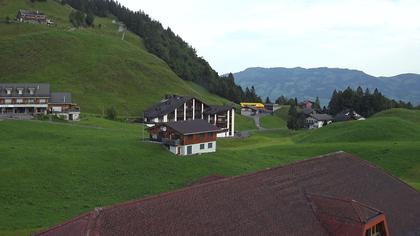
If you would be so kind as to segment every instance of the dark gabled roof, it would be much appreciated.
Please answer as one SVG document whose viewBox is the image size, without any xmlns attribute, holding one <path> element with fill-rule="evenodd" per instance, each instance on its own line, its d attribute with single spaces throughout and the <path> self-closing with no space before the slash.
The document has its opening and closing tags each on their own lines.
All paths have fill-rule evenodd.
<svg viewBox="0 0 420 236">
<path fill-rule="evenodd" d="M 335 116 L 334 117 L 334 121 L 338 122 L 342 121 L 357 120 L 363 118 L 362 116 L 357 113 L 353 110 L 349 109 L 346 109 L 339 113 Z"/>
<path fill-rule="evenodd" d="M 163 100 L 159 103 L 149 108 L 145 111 L 144 112 L 144 117 L 147 118 L 153 118 L 160 117 L 172 112 L 176 109 L 183 105 L 186 102 L 192 99 L 194 97 L 183 96 L 179 96 L 173 95 L 175 96 L 172 96 L 167 99 Z"/>
<path fill-rule="evenodd" d="M 309 115 L 315 112 L 314 109 L 310 108 L 306 108 L 302 109 L 303 114 L 308 115 Z"/>
<path fill-rule="evenodd" d="M 72 98 L 71 93 L 63 92 L 59 92 L 55 93 L 51 93 L 51 95 L 49 103 L 52 104 L 71 104 L 72 102 Z"/>
<path fill-rule="evenodd" d="M 18 11 L 22 14 L 37 15 L 43 16 L 46 15 L 42 12 L 34 10 L 20 10 Z"/>
<path fill-rule="evenodd" d="M 333 119 L 333 117 L 327 114 L 323 114 L 315 113 L 316 114 L 312 114 L 309 116 L 315 119 L 315 120 L 322 121 L 332 121 Z"/>
<path fill-rule="evenodd" d="M 211 115 L 223 113 L 228 112 L 226 111 L 231 110 L 235 107 L 231 105 L 210 105 L 206 110 L 205 108 L 204 114 L 209 115 Z"/>
<path fill-rule="evenodd" d="M 367 162 L 347 153 L 339 152 L 283 166 L 237 177 L 230 177 L 181 189 L 176 191 L 104 208 L 100 208 L 38 234 L 39 235 L 117 235 L 285 235 L 331 235 L 329 228 L 322 223 L 326 218 L 319 217 L 346 217 L 354 220 L 354 209 L 362 209 L 360 215 L 367 219 L 381 211 L 386 217 L 390 235 L 420 235 L 420 193 L 406 184 Z M 357 204 L 350 206 L 344 200 L 328 201 L 315 196 L 327 196 L 338 199 L 349 199 Z M 347 235 L 352 235 L 351 227 Z"/>
<path fill-rule="evenodd" d="M 37 84 L 27 83 L 12 83 L 8 84 L 4 83 L 0 83 L 0 97 L 49 97 L 50 95 L 50 85 L 41 83 Z M 6 89 L 12 89 L 12 93 L 11 95 L 7 95 Z M 23 89 L 23 94 L 19 96 L 17 88 L 18 89 Z M 29 89 L 33 89 L 34 91 L 34 95 L 30 95 Z"/>
<path fill-rule="evenodd" d="M 198 119 L 196 120 L 190 120 L 173 122 L 165 123 L 161 124 L 168 127 L 169 127 L 178 132 L 181 134 L 186 135 L 211 132 L 216 132 L 220 131 L 220 128 L 216 127 L 216 126 L 209 123 L 205 120 Z"/>
</svg>

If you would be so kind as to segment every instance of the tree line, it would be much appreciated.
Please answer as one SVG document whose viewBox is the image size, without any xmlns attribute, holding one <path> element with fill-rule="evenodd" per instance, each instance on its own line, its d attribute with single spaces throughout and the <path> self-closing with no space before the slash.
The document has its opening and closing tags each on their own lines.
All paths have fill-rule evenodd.
<svg viewBox="0 0 420 236">
<path fill-rule="evenodd" d="M 413 105 L 410 102 L 398 101 L 386 97 L 376 88 L 372 94 L 369 89 L 363 90 L 360 86 L 355 90 L 349 87 L 342 91 L 334 90 L 327 108 L 320 109 L 319 97 L 314 104 L 314 110 L 321 113 L 329 114 L 334 116 L 343 111 L 348 109 L 353 110 L 357 113 L 365 117 L 369 117 L 381 111 L 393 108 L 399 108 L 414 109 Z M 297 98 L 289 99 L 281 95 L 276 101 L 277 104 L 290 105 L 288 116 L 287 126 L 289 129 L 296 130 L 304 128 L 305 124 L 306 115 L 302 112 L 298 110 L 298 103 Z M 420 108 L 420 105 L 415 108 Z"/>
<path fill-rule="evenodd" d="M 368 89 L 363 90 L 360 86 L 355 90 L 349 87 L 343 91 L 338 91 L 334 90 L 330 101 L 328 105 L 328 112 L 333 115 L 335 115 L 346 109 L 351 109 L 355 111 L 359 114 L 365 117 L 369 117 L 376 113 L 387 109 L 396 108 L 400 108 L 413 109 L 413 105 L 409 102 L 399 101 L 385 97 L 378 89 L 375 89 L 373 93 Z"/>
<path fill-rule="evenodd" d="M 62 0 L 63 4 L 68 4 L 72 7 L 87 14 L 92 13 L 97 16 L 104 17 L 111 15 L 115 17 L 121 22 L 125 24 L 128 29 L 139 36 L 144 40 L 144 44 L 148 51 L 156 55 L 166 62 L 175 73 L 181 78 L 185 80 L 192 81 L 202 86 L 211 92 L 237 103 L 247 99 L 251 99 L 251 92 L 244 91 L 240 86 L 236 85 L 231 74 L 222 77 L 214 70 L 211 67 L 207 61 L 197 55 L 196 50 L 187 43 L 179 36 L 174 33 L 170 28 L 164 28 L 160 22 L 152 19 L 145 13 L 141 11 L 132 11 L 113 0 Z"/>
</svg>

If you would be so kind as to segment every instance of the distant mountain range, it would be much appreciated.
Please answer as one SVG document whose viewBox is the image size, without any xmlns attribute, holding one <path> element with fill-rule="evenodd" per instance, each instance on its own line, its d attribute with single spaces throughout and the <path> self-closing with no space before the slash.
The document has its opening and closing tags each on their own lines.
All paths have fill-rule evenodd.
<svg viewBox="0 0 420 236">
<path fill-rule="evenodd" d="M 369 88 L 372 92 L 376 87 L 386 96 L 398 100 L 409 101 L 415 104 L 420 104 L 420 74 L 403 74 L 391 77 L 375 77 L 367 74 L 361 71 L 356 70 L 333 68 L 315 68 L 311 69 L 299 68 L 268 68 L 254 67 L 234 74 L 236 83 L 244 88 L 254 86 L 258 95 L 264 98 L 268 96 L 273 100 L 282 95 L 289 97 L 296 97 L 300 99 L 313 99 L 318 96 L 323 104 L 327 104 L 334 89 L 342 90 L 348 87 L 356 88 L 360 86 L 364 89 Z"/>
</svg>

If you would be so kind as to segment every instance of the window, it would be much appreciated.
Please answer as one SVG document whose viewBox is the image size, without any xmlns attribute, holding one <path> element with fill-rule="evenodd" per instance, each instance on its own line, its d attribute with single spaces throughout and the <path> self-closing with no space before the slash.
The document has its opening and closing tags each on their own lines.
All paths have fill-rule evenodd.
<svg viewBox="0 0 420 236">
<path fill-rule="evenodd" d="M 33 99 L 28 99 L 28 103 L 30 104 L 34 104 L 35 102 L 35 100 Z"/>
<path fill-rule="evenodd" d="M 208 149 L 214 148 L 213 147 L 213 143 L 208 143 Z"/>
<path fill-rule="evenodd" d="M 16 103 L 20 104 L 23 103 L 23 99 L 16 99 Z"/>
<path fill-rule="evenodd" d="M 34 95 L 34 90 L 36 89 L 32 88 L 29 88 L 28 90 L 30 95 Z"/>
<path fill-rule="evenodd" d="M 383 222 L 380 223 L 374 226 L 366 231 L 365 236 L 379 236 L 384 235 L 385 231 Z"/>
<path fill-rule="evenodd" d="M 200 144 L 200 150 L 206 149 L 205 148 L 205 144 Z"/>
<path fill-rule="evenodd" d="M 11 88 L 7 88 L 6 90 L 6 94 L 9 95 L 11 95 L 12 89 Z"/>
<path fill-rule="evenodd" d="M 212 137 L 213 135 L 214 134 L 210 132 L 206 134 L 209 136 L 207 137 Z"/>
<path fill-rule="evenodd" d="M 12 102 L 12 100 L 10 99 L 5 99 L 5 104 L 11 104 Z"/>
<path fill-rule="evenodd" d="M 39 103 L 46 103 L 46 99 L 39 99 Z"/>
<path fill-rule="evenodd" d="M 17 89 L 18 95 L 22 95 L 23 93 L 23 89 L 19 88 Z"/>
</svg>

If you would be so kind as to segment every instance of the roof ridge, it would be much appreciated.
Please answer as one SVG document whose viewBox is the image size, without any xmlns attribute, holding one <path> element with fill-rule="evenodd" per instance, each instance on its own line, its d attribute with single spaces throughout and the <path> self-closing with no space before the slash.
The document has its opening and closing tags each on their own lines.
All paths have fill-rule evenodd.
<svg viewBox="0 0 420 236">
<path fill-rule="evenodd" d="M 377 169 L 389 176 L 401 183 L 402 183 L 410 188 L 411 190 L 420 195 L 420 192 L 416 189 L 410 185 L 393 175 L 389 173 L 384 169 L 383 168 L 368 161 L 360 158 L 356 158 L 363 162 L 369 166 Z"/>
<path fill-rule="evenodd" d="M 104 210 L 113 209 L 117 207 L 122 207 L 136 203 L 147 201 L 158 198 L 182 192 L 190 191 L 193 189 L 205 186 L 210 185 L 218 184 L 223 182 L 233 180 L 240 179 L 251 176 L 274 170 L 280 169 L 299 164 L 314 161 L 337 154 L 341 154 L 346 153 L 344 154 L 352 155 L 351 154 L 341 151 L 331 153 L 317 156 L 287 164 L 288 165 L 279 166 L 271 168 L 264 169 L 259 171 L 246 174 L 237 176 L 228 176 L 225 178 L 205 183 L 189 186 L 184 187 L 180 189 L 168 192 L 166 192 L 151 196 L 140 199 L 131 200 L 123 203 L 119 203 L 101 208 Z"/>
</svg>

